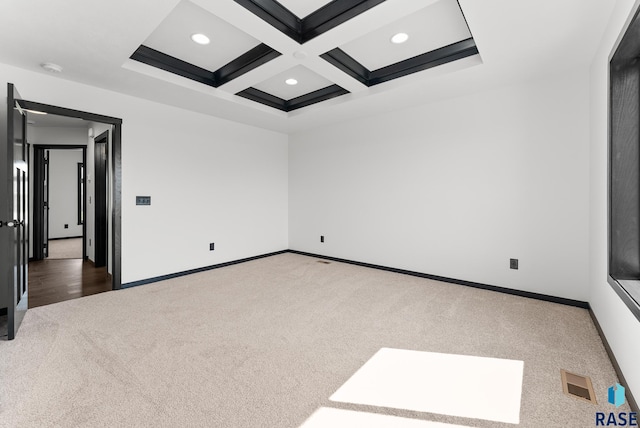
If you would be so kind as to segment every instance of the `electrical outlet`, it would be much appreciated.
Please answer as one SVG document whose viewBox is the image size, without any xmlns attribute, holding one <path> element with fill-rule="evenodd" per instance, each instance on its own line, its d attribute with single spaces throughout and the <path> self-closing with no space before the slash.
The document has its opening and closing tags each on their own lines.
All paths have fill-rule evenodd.
<svg viewBox="0 0 640 428">
<path fill-rule="evenodd" d="M 68 229 L 69 227 L 69 225 L 68 224 L 64 224 L 64 229 Z"/>
<path fill-rule="evenodd" d="M 320 238 L 320 242 L 323 243 L 324 243 L 324 236 L 321 235 Z"/>
<path fill-rule="evenodd" d="M 210 251 L 214 251 L 215 247 L 215 244 L 214 243 L 210 243 L 209 245 L 209 249 Z"/>
<path fill-rule="evenodd" d="M 519 263 L 518 259 L 510 259 L 510 269 L 517 270 L 518 270 L 518 263 Z"/>
</svg>

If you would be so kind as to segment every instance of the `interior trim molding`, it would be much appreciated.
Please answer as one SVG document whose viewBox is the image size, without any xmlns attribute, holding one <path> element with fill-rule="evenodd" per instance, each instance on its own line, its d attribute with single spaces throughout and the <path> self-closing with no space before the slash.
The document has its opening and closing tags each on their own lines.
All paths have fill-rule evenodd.
<svg viewBox="0 0 640 428">
<path fill-rule="evenodd" d="M 69 237 L 51 238 L 48 239 L 48 241 L 60 240 L 64 240 L 75 239 L 83 238 L 83 236 L 69 236 Z"/>
<path fill-rule="evenodd" d="M 639 322 L 640 320 L 640 306 L 631 294 L 621 285 L 619 281 L 608 275 L 607 279 L 608 283 L 627 307 Z"/>
<path fill-rule="evenodd" d="M 140 45 L 136 51 L 131 55 L 130 59 L 152 66 L 189 79 L 216 88 L 252 70 L 281 55 L 279 52 L 262 43 L 215 71 L 210 71 L 156 50 L 144 45 Z"/>
<path fill-rule="evenodd" d="M 285 7 L 276 1 L 272 0 L 233 0 L 237 3 L 294 40 L 300 43 L 301 24 L 301 20 L 294 14 Z"/>
<path fill-rule="evenodd" d="M 282 254 L 287 252 L 287 249 L 275 252 L 269 253 L 217 264 L 188 270 L 174 273 L 145 279 L 122 284 L 122 289 L 134 287 L 166 280 L 211 270 L 247 262 L 272 256 Z"/>
<path fill-rule="evenodd" d="M 262 43 L 230 62 L 214 72 L 214 79 L 217 83 L 220 86 L 280 56 L 282 54 L 263 43 Z"/>
<path fill-rule="evenodd" d="M 637 413 L 640 412 L 637 402 L 634 397 L 630 388 L 629 388 L 623 373 L 611 348 L 595 314 L 591 308 L 589 308 L 589 313 L 596 329 L 603 343 L 605 349 L 612 363 L 614 369 L 619 379 L 624 385 L 626 389 L 625 393 L 627 401 L 632 411 Z"/>
<path fill-rule="evenodd" d="M 327 260 L 402 274 L 460 285 L 524 297 L 586 309 L 591 309 L 588 302 L 564 298 L 543 294 L 478 283 L 413 271 L 378 265 L 311 253 L 289 249 L 279 251 L 218 264 L 184 271 L 132 282 L 123 284 L 121 288 L 128 288 L 193 274 L 259 259 L 286 253 L 290 253 Z"/>
<path fill-rule="evenodd" d="M 287 250 L 291 253 L 355 265 L 370 268 L 402 274 L 434 280 L 449 283 L 460 285 L 524 297 L 586 309 L 590 308 L 589 303 L 582 301 L 558 297 L 539 293 L 525 291 L 479 283 L 463 280 L 445 277 L 419 272 L 355 261 L 310 253 L 294 250 Z"/>
<path fill-rule="evenodd" d="M 308 93 L 290 100 L 286 100 L 257 89 L 252 87 L 237 93 L 236 95 L 280 110 L 285 112 L 289 112 L 301 108 L 349 93 L 346 89 L 334 84 L 330 86 Z"/>
<path fill-rule="evenodd" d="M 41 203 L 35 201 L 43 201 L 44 185 L 45 163 L 49 163 L 44 158 L 44 151 L 49 150 L 66 150 L 81 149 L 82 153 L 83 163 L 86 164 L 86 159 L 87 145 L 77 144 L 63 144 L 59 145 L 43 144 L 32 144 L 33 152 L 33 169 L 31 172 L 31 179 L 33 179 L 33 206 L 30 208 L 33 214 L 32 221 L 32 237 L 30 245 L 33 252 L 33 256 L 29 261 L 44 260 L 44 213 L 40 208 Z M 86 253 L 86 222 L 81 224 L 83 232 L 82 236 L 63 238 L 55 238 L 47 239 L 47 242 L 52 240 L 61 239 L 82 238 L 83 258 Z M 86 218 L 87 209 L 86 198 L 86 179 L 81 187 L 84 189 L 85 201 L 83 205 L 84 217 Z"/>
<path fill-rule="evenodd" d="M 22 99 L 18 101 L 22 108 L 45 112 L 51 114 L 70 117 L 112 125 L 111 153 L 112 167 L 111 186 L 112 192 L 111 201 L 112 205 L 111 222 L 112 226 L 111 230 L 112 246 L 111 254 L 113 279 L 112 284 L 114 289 L 121 289 L 121 266 L 122 258 L 121 241 L 122 227 L 121 223 L 122 215 L 122 204 L 121 200 L 122 192 L 122 156 L 121 151 L 122 129 L 122 119 L 78 110 L 76 110 Z"/>
<path fill-rule="evenodd" d="M 281 4 L 274 0 L 233 0 L 298 43 L 303 44 L 385 1 L 386 0 L 335 0 L 329 3 L 301 19 Z"/>
<path fill-rule="evenodd" d="M 322 58 L 352 77 L 358 80 L 369 87 L 444 64 L 478 54 L 479 51 L 473 38 L 469 38 L 438 49 L 371 71 L 338 47 L 321 55 Z"/>
<path fill-rule="evenodd" d="M 98 114 L 56 106 L 46 104 L 27 100 L 21 99 L 17 101 L 23 109 L 40 111 L 55 115 L 79 118 L 87 121 L 91 121 L 114 125 L 122 125 L 122 119 Z M 63 147 L 64 146 L 48 145 L 39 145 L 39 146 L 53 148 Z M 77 145 L 77 148 L 87 147 L 82 145 Z M 73 145 L 68 145 L 65 147 L 76 147 Z"/>
</svg>

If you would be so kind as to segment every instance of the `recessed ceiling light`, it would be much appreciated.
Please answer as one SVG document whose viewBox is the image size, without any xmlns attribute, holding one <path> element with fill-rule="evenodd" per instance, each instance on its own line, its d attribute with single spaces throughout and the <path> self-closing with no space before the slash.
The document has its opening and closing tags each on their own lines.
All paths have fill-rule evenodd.
<svg viewBox="0 0 640 428">
<path fill-rule="evenodd" d="M 391 37 L 391 42 L 395 44 L 399 44 L 403 43 L 407 41 L 409 37 L 408 34 L 404 33 L 398 33 Z"/>
<path fill-rule="evenodd" d="M 49 63 L 43 63 L 42 62 L 41 67 L 45 70 L 52 73 L 61 73 L 63 69 L 62 67 L 56 64 L 47 62 Z"/>
<path fill-rule="evenodd" d="M 200 33 L 196 33 L 191 35 L 191 39 L 196 43 L 202 45 L 206 45 L 210 43 L 210 38 L 205 35 Z"/>
<path fill-rule="evenodd" d="M 291 86 L 299 84 L 297 80 L 293 78 L 290 78 L 285 81 L 285 82 L 287 85 L 291 85 Z"/>
</svg>

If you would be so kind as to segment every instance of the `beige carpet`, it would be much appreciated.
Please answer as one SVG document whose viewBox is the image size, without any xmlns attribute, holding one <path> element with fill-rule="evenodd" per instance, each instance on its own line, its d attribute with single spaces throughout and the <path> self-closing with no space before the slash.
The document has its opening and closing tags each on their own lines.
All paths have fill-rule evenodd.
<svg viewBox="0 0 640 428">
<path fill-rule="evenodd" d="M 476 427 L 512 427 L 517 425 L 433 414 L 332 402 L 328 398 L 382 347 L 521 360 L 525 362 L 520 427 L 594 427 L 595 411 L 609 412 L 616 409 L 606 403 L 606 391 L 617 379 L 587 310 L 337 263 L 325 264 L 301 255 L 284 254 L 190 276 L 30 309 L 15 341 L 0 341 L 0 426 L 58 427 L 173 426 L 208 427 L 298 427 L 319 408 L 347 409 Z M 591 376 L 599 404 L 594 405 L 563 395 L 560 382 L 560 368 Z M 629 411 L 626 405 L 617 410 Z"/>
<path fill-rule="evenodd" d="M 82 238 L 70 238 L 68 239 L 56 239 L 48 241 L 48 259 L 77 259 L 82 258 Z"/>
</svg>

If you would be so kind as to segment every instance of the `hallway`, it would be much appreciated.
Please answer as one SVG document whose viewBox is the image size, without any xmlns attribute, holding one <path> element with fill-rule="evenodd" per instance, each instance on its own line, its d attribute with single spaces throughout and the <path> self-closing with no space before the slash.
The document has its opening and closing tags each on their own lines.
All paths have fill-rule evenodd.
<svg viewBox="0 0 640 428">
<path fill-rule="evenodd" d="M 61 259 L 55 260 L 48 259 L 40 261 L 29 262 L 29 308 L 41 306 L 112 290 L 111 280 L 106 267 L 94 268 L 91 262 L 80 259 Z"/>
<path fill-rule="evenodd" d="M 48 259 L 80 259 L 83 257 L 82 246 L 83 241 L 82 236 L 78 238 L 50 239 L 48 241 Z"/>
</svg>

